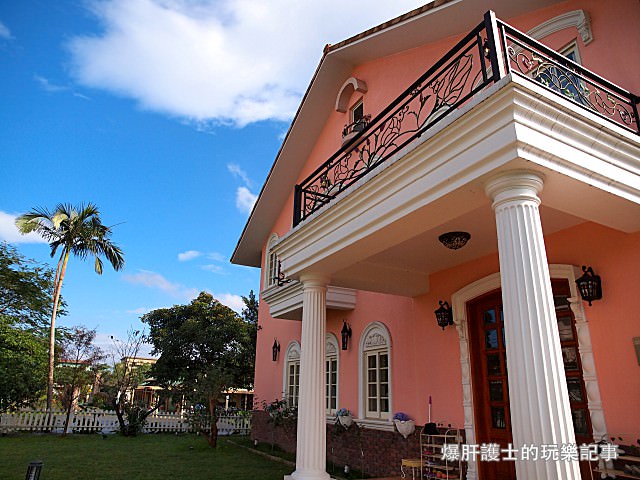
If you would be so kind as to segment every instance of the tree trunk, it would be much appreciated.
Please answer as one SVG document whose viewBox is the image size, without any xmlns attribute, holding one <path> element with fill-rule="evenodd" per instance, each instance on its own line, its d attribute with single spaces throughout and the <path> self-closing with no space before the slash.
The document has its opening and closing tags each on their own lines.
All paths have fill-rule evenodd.
<svg viewBox="0 0 640 480">
<path fill-rule="evenodd" d="M 217 415 L 216 411 L 217 401 L 217 397 L 211 396 L 209 398 L 209 406 L 211 419 L 209 435 L 208 433 L 207 438 L 209 444 L 212 448 L 216 448 L 217 444 L 218 433 L 217 424 Z"/>
<path fill-rule="evenodd" d="M 120 406 L 119 400 L 115 397 L 112 402 L 120 427 L 120 431 L 123 436 L 128 436 L 127 427 L 126 427 L 122 412 Z"/>
<path fill-rule="evenodd" d="M 61 289 L 65 274 L 69 257 L 69 252 L 66 248 L 63 252 L 64 260 L 62 266 L 59 272 L 59 277 L 57 282 L 54 286 L 53 308 L 50 327 L 49 346 L 49 359 L 48 372 L 47 395 L 47 411 L 52 412 L 53 400 L 54 372 L 55 354 L 55 324 L 57 312 Z"/>
<path fill-rule="evenodd" d="M 67 435 L 70 418 L 71 411 L 73 406 L 73 392 L 70 397 L 69 399 L 68 397 L 68 404 L 66 410 L 66 415 L 65 419 L 63 432 L 62 436 L 64 437 Z M 75 389 L 76 388 L 72 388 L 72 393 Z"/>
</svg>

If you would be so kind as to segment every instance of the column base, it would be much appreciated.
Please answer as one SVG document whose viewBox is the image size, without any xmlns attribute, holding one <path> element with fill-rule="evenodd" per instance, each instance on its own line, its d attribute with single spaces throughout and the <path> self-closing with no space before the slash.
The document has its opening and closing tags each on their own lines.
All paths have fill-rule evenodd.
<svg viewBox="0 0 640 480">
<path fill-rule="evenodd" d="M 327 472 L 317 471 L 300 471 L 296 470 L 290 475 L 285 475 L 283 480 L 332 480 Z"/>
</svg>

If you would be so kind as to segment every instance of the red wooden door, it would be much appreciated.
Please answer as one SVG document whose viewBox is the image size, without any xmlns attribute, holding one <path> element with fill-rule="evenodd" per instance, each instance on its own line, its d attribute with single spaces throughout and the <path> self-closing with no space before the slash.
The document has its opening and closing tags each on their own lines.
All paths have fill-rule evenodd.
<svg viewBox="0 0 640 480">
<path fill-rule="evenodd" d="M 476 424 L 476 444 L 489 443 L 498 443 L 504 449 L 512 440 L 508 390 L 508 379 L 501 291 L 497 290 L 480 297 L 468 304 L 470 340 Z M 592 430 L 587 405 L 586 391 L 583 380 L 575 322 L 568 300 L 570 293 L 568 280 L 552 280 L 552 286 L 558 327 L 576 439 L 577 444 L 592 442 Z M 479 461 L 478 465 L 479 479 L 484 480 L 512 480 L 516 479 L 514 462 L 501 460 L 497 462 Z M 588 462 L 581 462 L 582 477 L 586 479 L 590 478 Z"/>
<path fill-rule="evenodd" d="M 512 442 L 511 425 L 509 407 L 508 381 L 504 335 L 504 323 L 501 292 L 497 290 L 477 299 L 469 305 L 474 395 L 476 434 L 476 444 L 497 443 L 504 449 Z M 513 461 L 478 461 L 479 479 L 492 480 L 515 480 L 515 466 Z"/>
</svg>

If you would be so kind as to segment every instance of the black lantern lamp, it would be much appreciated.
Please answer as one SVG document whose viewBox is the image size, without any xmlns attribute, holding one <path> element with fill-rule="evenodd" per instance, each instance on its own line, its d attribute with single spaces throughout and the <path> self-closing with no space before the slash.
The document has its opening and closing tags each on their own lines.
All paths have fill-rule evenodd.
<svg viewBox="0 0 640 480">
<path fill-rule="evenodd" d="M 30 462 L 27 468 L 26 476 L 26 480 L 38 480 L 40 477 L 41 471 L 43 467 L 43 462 L 38 460 L 39 461 L 34 461 Z"/>
<path fill-rule="evenodd" d="M 453 318 L 452 311 L 447 301 L 439 301 L 440 307 L 433 313 L 435 313 L 438 325 L 444 330 L 446 326 L 453 325 Z"/>
<path fill-rule="evenodd" d="M 280 351 L 280 345 L 277 340 L 277 339 L 274 338 L 274 342 L 272 348 L 272 358 L 273 362 L 276 362 L 277 360 L 278 355 Z"/>
<path fill-rule="evenodd" d="M 582 267 L 583 275 L 579 278 L 576 281 L 577 286 L 583 300 L 588 302 L 589 306 L 592 306 L 592 301 L 602 299 L 602 294 L 601 279 L 599 275 L 595 275 L 591 267 L 587 267 L 583 265 Z"/>
<path fill-rule="evenodd" d="M 346 350 L 348 349 L 348 345 L 349 339 L 352 335 L 352 330 L 345 320 L 343 324 L 343 327 L 341 331 L 342 346 L 342 350 Z"/>
</svg>

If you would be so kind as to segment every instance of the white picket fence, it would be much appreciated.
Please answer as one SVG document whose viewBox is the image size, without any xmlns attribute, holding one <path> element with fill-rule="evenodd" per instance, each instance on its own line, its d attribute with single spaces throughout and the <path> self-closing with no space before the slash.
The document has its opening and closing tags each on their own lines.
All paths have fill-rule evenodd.
<svg viewBox="0 0 640 480">
<path fill-rule="evenodd" d="M 5 433 L 19 431 L 44 432 L 62 432 L 64 425 L 66 413 L 61 411 L 46 412 L 42 411 L 25 410 L 16 412 L 0 413 L 0 433 Z M 69 431 L 76 432 L 112 433 L 119 429 L 117 417 L 114 411 L 93 410 L 72 412 L 69 425 Z M 153 412 L 148 417 L 143 433 L 176 432 L 180 433 L 190 431 L 186 416 L 182 413 Z M 251 417 L 243 415 L 222 415 L 217 419 L 218 435 L 240 434 L 245 436 L 251 432 Z"/>
</svg>

